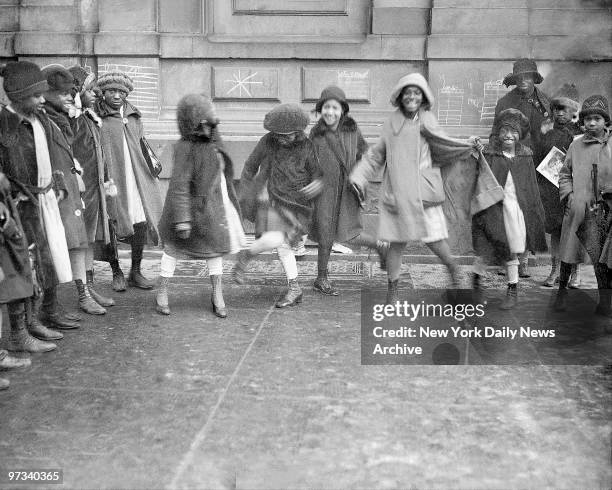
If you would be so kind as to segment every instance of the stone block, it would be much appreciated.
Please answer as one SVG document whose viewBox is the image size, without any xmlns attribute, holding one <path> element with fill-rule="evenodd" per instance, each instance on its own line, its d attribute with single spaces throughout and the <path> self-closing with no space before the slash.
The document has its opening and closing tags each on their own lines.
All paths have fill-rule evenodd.
<svg viewBox="0 0 612 490">
<path fill-rule="evenodd" d="M 605 6 L 606 0 L 596 0 L 592 1 L 578 0 L 530 0 L 530 7 L 533 9 L 538 9 L 542 8 L 551 9 L 574 9 L 579 10 L 596 9 L 600 9 Z"/>
<path fill-rule="evenodd" d="M 212 78 L 212 95 L 215 100 L 268 100 L 279 101 L 279 72 L 277 68 L 238 66 L 240 67 L 212 67 Z"/>
<path fill-rule="evenodd" d="M 602 36 L 532 36 L 533 56 L 540 59 L 565 60 L 587 60 L 591 61 L 602 60 L 610 60 L 612 57 L 612 45 L 606 37 Z"/>
<path fill-rule="evenodd" d="M 79 5 L 81 18 L 81 27 L 82 31 L 87 32 L 98 32 L 99 28 L 98 7 L 98 0 L 81 0 Z"/>
<path fill-rule="evenodd" d="M 204 60 L 166 59 L 160 60 L 161 95 L 161 101 L 162 109 L 166 110 L 175 110 L 179 100 L 184 95 L 188 93 L 202 93 L 211 94 L 211 68 L 210 64 Z"/>
<path fill-rule="evenodd" d="M 203 16 L 202 11 L 202 2 L 199 0 L 160 0 L 159 5 L 159 32 L 165 32 L 188 33 L 201 33 Z"/>
<path fill-rule="evenodd" d="M 435 59 L 470 59 L 511 59 L 531 56 L 531 41 L 529 36 L 482 36 L 460 35 L 433 35 L 428 38 L 426 58 Z"/>
<path fill-rule="evenodd" d="M 157 26 L 157 9 L 155 0 L 140 0 L 136 2 L 127 2 L 124 0 L 104 0 L 99 3 L 98 11 L 99 19 L 100 31 L 131 31 L 135 32 L 142 31 L 148 32 L 155 31 Z"/>
<path fill-rule="evenodd" d="M 40 31 L 44 29 L 44 31 L 73 32 L 77 30 L 77 11 L 75 6 L 57 6 L 53 7 L 39 6 L 34 6 L 30 7 L 22 7 L 20 10 L 20 31 Z"/>
<path fill-rule="evenodd" d="M 14 41 L 15 33 L 4 33 L 0 32 L 0 57 L 5 57 L 10 58 L 15 55 L 14 48 Z"/>
<path fill-rule="evenodd" d="M 44 7 L 51 7 L 70 6 L 70 7 L 74 6 L 75 2 L 74 0 L 22 0 L 19 4 L 23 7 L 29 7 L 33 6 Z"/>
<path fill-rule="evenodd" d="M 455 34 L 480 35 L 494 34 L 499 36 L 528 34 L 529 21 L 527 9 L 451 9 L 433 8 L 432 13 L 432 24 L 431 33 L 435 35 L 440 34 Z"/>
<path fill-rule="evenodd" d="M 19 8 L 16 6 L 12 6 L 0 5 L 0 31 L 15 31 L 19 30 Z"/>
<path fill-rule="evenodd" d="M 133 33 L 121 33 L 115 32 L 99 33 L 94 36 L 94 52 L 98 55 L 130 55 L 155 56 L 159 55 L 159 35 L 155 33 L 135 32 Z"/>
<path fill-rule="evenodd" d="M 384 7 L 386 8 L 376 8 L 373 10 L 372 29 L 372 34 L 398 34 L 415 35 L 428 33 L 429 15 L 430 10 L 425 8 Z"/>
<path fill-rule="evenodd" d="M 373 8 L 375 9 L 382 8 L 380 9 L 389 8 L 406 8 L 423 9 L 427 9 L 432 8 L 433 0 L 373 0 Z"/>
<path fill-rule="evenodd" d="M 504 9 L 509 8 L 528 8 L 529 6 L 530 0 L 435 0 L 434 4 L 434 8 L 476 8 L 489 9 L 500 8 Z"/>
<path fill-rule="evenodd" d="M 549 9 L 535 9 L 530 12 L 529 33 L 532 35 L 582 35 L 591 35 L 605 37 L 609 43 L 610 37 L 610 27 L 612 24 L 612 15 L 608 9 L 595 10 Z"/>
<path fill-rule="evenodd" d="M 71 33 L 59 33 L 55 32 L 51 34 L 44 32 L 22 32 L 16 32 L 14 46 L 15 54 L 19 56 L 56 55 L 73 55 L 79 52 L 79 35 Z"/>
<path fill-rule="evenodd" d="M 320 94 L 323 89 L 330 85 L 335 85 L 343 89 L 349 102 L 354 101 L 367 102 L 371 102 L 371 77 L 370 70 L 366 68 L 356 69 L 341 67 L 329 69 L 325 68 L 314 68 L 306 67 L 302 69 L 302 100 L 312 102 L 318 100 Z"/>
</svg>

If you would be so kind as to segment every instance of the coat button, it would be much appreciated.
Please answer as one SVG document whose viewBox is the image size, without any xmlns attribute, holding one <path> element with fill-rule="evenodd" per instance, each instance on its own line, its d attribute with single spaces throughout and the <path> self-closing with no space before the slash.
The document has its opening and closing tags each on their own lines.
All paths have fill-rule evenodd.
<svg viewBox="0 0 612 490">
<path fill-rule="evenodd" d="M 81 211 L 78 209 L 75 210 L 75 215 L 77 216 L 81 216 Z"/>
<path fill-rule="evenodd" d="M 128 120 L 127 118 L 123 118 L 122 120 L 123 124 L 127 125 L 128 124 Z"/>
</svg>

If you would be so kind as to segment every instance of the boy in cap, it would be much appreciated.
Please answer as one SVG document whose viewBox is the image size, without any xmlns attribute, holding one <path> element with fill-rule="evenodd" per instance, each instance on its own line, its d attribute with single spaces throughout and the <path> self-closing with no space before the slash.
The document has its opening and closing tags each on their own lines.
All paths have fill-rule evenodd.
<svg viewBox="0 0 612 490">
<path fill-rule="evenodd" d="M 595 313 L 609 317 L 611 313 L 612 259 L 612 246 L 609 234 L 610 192 L 612 188 L 612 143 L 609 126 L 610 120 L 608 101 L 603 95 L 593 95 L 584 101 L 579 114 L 579 123 L 584 126 L 585 133 L 574 140 L 570 145 L 565 158 L 564 164 L 559 174 L 559 186 L 560 198 L 567 208 L 563 221 L 560 243 L 560 261 L 559 288 L 554 306 L 557 311 L 566 310 L 567 290 L 572 264 L 576 263 L 577 251 L 581 244 L 585 247 L 594 266 L 599 292 L 599 302 Z M 581 242 L 574 240 L 577 233 Z"/>
<path fill-rule="evenodd" d="M 98 86 L 102 93 L 102 97 L 95 110 L 102 120 L 101 133 L 101 143 L 110 174 L 117 188 L 117 195 L 112 204 L 113 208 L 110 212 L 115 220 L 114 231 L 119 239 L 127 241 L 131 246 L 131 269 L 128 279 L 128 285 L 144 289 L 151 289 L 155 283 L 141 274 L 141 262 L 145 245 L 148 237 L 157 245 L 159 236 L 157 227 L 163 207 L 157 176 L 152 174 L 147 165 L 141 144 L 144 134 L 140 111 L 126 100 L 134 88 L 132 79 L 125 73 L 118 71 L 112 71 L 99 75 Z M 126 286 L 123 273 L 116 258 L 111 258 L 110 263 L 113 273 L 113 290 L 124 291 Z"/>
<path fill-rule="evenodd" d="M 240 251 L 233 273 L 234 280 L 240 284 L 244 283 L 247 264 L 258 253 L 276 249 L 288 281 L 288 290 L 282 299 L 276 303 L 276 307 L 281 308 L 298 304 L 302 299 L 302 292 L 297 279 L 298 274 L 296 260 L 291 247 L 309 230 L 313 207 L 312 200 L 322 189 L 322 175 L 313 143 L 306 137 L 304 130 L 309 122 L 309 117 L 297 104 L 281 104 L 265 115 L 264 128 L 270 132 L 263 136 L 245 163 L 241 177 L 241 188 L 243 212 L 248 219 L 254 221 L 257 214 L 257 207 L 267 207 L 265 231 L 247 250 Z M 247 190 L 252 199 L 244 199 Z"/>
</svg>

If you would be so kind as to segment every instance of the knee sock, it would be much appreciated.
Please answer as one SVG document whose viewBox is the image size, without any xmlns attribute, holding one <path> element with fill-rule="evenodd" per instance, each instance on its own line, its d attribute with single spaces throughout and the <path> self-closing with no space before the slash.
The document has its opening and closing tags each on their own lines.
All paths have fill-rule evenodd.
<svg viewBox="0 0 612 490">
<path fill-rule="evenodd" d="M 223 275 L 223 257 L 214 257 L 216 258 L 207 259 L 206 262 L 207 262 L 208 272 L 210 276 L 215 275 Z"/>
<path fill-rule="evenodd" d="M 506 264 L 507 282 L 510 284 L 518 284 L 519 274 L 518 275 L 519 259 L 512 259 L 514 260 L 507 261 Z"/>
<path fill-rule="evenodd" d="M 473 273 L 481 276 L 485 276 L 487 272 L 487 265 L 483 258 L 478 256 L 477 257 L 476 256 L 472 265 L 472 271 Z"/>
<path fill-rule="evenodd" d="M 567 288 L 569 280 L 571 274 L 572 264 L 564 262 L 561 262 L 560 266 L 559 283 L 559 288 L 562 289 Z"/>
<path fill-rule="evenodd" d="M 164 252 L 160 261 L 160 276 L 162 277 L 169 278 L 173 277 L 177 263 L 177 259 L 171 256 Z"/>
<path fill-rule="evenodd" d="M 329 257 L 330 257 L 332 245 L 330 244 L 321 244 L 320 242 L 318 249 L 317 263 L 318 277 L 322 278 L 327 277 Z"/>
<path fill-rule="evenodd" d="M 287 279 L 290 280 L 296 279 L 298 275 L 296 259 L 294 254 L 292 250 L 288 244 L 285 243 L 277 248 L 277 253 L 280 260 L 283 266 Z"/>
<path fill-rule="evenodd" d="M 262 252 L 266 251 L 270 251 L 277 248 L 281 246 L 285 243 L 285 233 L 280 231 L 270 231 L 262 234 L 260 238 L 253 242 L 250 248 L 248 249 L 250 254 L 255 255 Z"/>
<path fill-rule="evenodd" d="M 90 243 L 90 245 L 85 251 L 85 266 L 87 271 L 89 271 L 93 270 L 94 254 L 92 245 Z"/>
<path fill-rule="evenodd" d="M 407 243 L 399 242 L 391 242 L 389 250 L 387 257 L 387 267 L 388 279 L 392 281 L 399 279 L 401 271 L 402 255 L 404 249 Z"/>
<path fill-rule="evenodd" d="M 84 249 L 72 249 L 68 251 L 72 270 L 73 280 L 81 280 L 84 284 L 86 281 L 86 268 L 85 264 L 86 250 Z"/>
</svg>

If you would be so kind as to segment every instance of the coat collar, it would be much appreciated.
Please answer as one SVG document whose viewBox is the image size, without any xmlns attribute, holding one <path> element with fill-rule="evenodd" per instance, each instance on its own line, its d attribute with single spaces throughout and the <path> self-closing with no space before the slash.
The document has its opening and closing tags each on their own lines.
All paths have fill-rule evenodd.
<svg viewBox="0 0 612 490">
<path fill-rule="evenodd" d="M 418 114 L 414 119 L 410 120 L 404 115 L 402 111 L 398 108 L 391 114 L 390 121 L 391 127 L 394 135 L 398 135 L 401 131 L 404 125 L 407 121 L 414 122 L 418 122 L 421 118 L 422 109 L 420 109 Z"/>
<path fill-rule="evenodd" d="M 485 146 L 483 154 L 487 155 L 504 156 L 500 146 L 496 142 L 494 137 L 493 137 L 490 144 Z M 527 147 L 517 142 L 515 149 L 515 157 L 529 157 L 533 155 L 533 152 Z"/>
<path fill-rule="evenodd" d="M 604 128 L 604 134 L 602 138 L 597 138 L 585 132 L 583 136 L 582 137 L 582 141 L 585 143 L 597 143 L 606 144 L 608 141 L 610 137 L 610 129 L 606 128 Z"/>
<path fill-rule="evenodd" d="M 342 117 L 339 123 L 337 130 L 340 132 L 355 132 L 357 129 L 357 124 L 353 118 L 347 115 Z M 311 131 L 311 136 L 323 136 L 326 132 L 331 131 L 321 117 L 317 122 Z"/>
<path fill-rule="evenodd" d="M 121 117 L 120 110 L 116 110 L 110 107 L 104 100 L 100 100 L 97 105 L 96 111 L 100 118 L 113 117 Z M 126 100 L 123 107 L 124 112 L 123 117 L 127 118 L 132 115 L 138 118 L 141 118 L 141 114 L 139 110 L 129 102 Z"/>
</svg>

